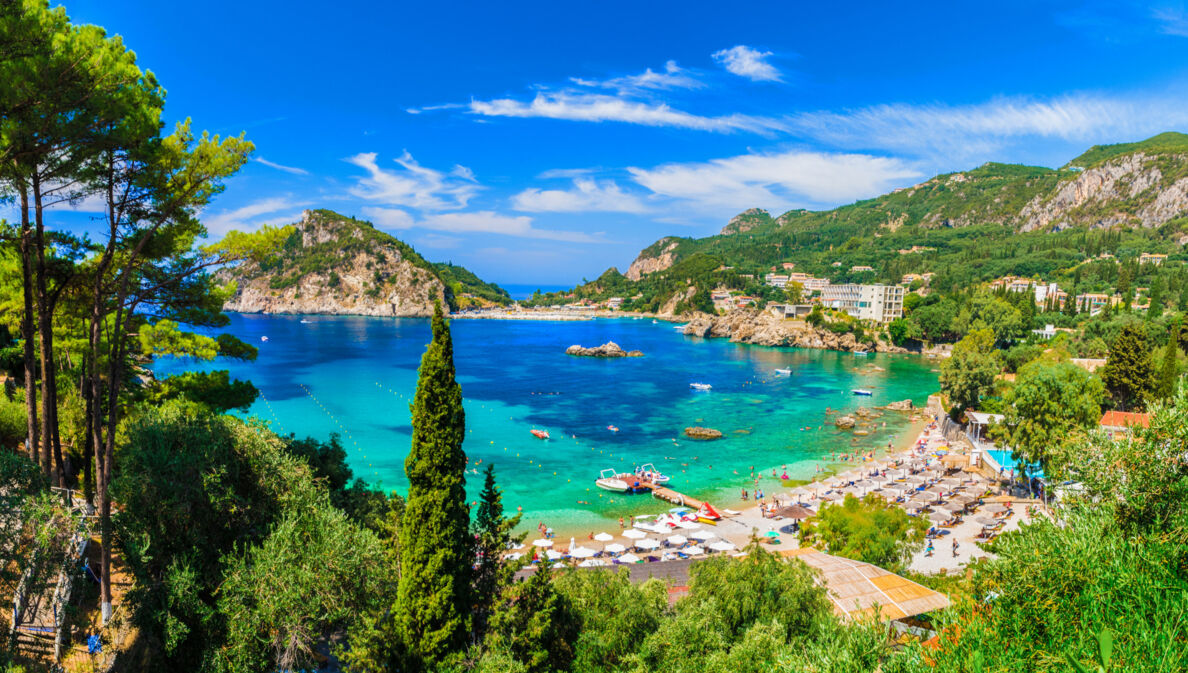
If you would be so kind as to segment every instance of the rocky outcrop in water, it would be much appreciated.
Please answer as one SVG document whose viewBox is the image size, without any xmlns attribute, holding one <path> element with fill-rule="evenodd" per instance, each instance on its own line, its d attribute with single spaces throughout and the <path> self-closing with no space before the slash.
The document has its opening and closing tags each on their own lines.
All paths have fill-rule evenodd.
<svg viewBox="0 0 1188 673">
<path fill-rule="evenodd" d="M 914 405 L 910 399 L 906 399 L 904 400 L 890 403 L 882 408 L 887 410 L 902 411 L 914 411 Z"/>
<path fill-rule="evenodd" d="M 684 434 L 691 439 L 706 440 L 711 440 L 723 438 L 723 433 L 715 429 L 698 426 L 688 427 L 684 429 Z"/>
<path fill-rule="evenodd" d="M 688 323 L 684 330 L 687 335 L 716 338 L 729 338 L 732 342 L 770 346 L 785 346 L 845 351 L 874 350 L 880 352 L 908 352 L 908 350 L 880 341 L 873 346 L 858 342 L 852 333 L 838 334 L 826 328 L 816 328 L 799 321 L 786 320 L 767 312 L 754 309 L 738 309 L 721 316 L 699 314 Z"/>
<path fill-rule="evenodd" d="M 617 344 L 613 342 L 608 342 L 600 346 L 587 348 L 580 345 L 573 345 L 566 349 L 566 354 L 574 356 L 587 357 L 618 358 L 616 357 L 642 357 L 643 353 L 638 350 L 625 351 Z"/>
<path fill-rule="evenodd" d="M 844 415 L 837 418 L 833 424 L 840 429 L 850 429 L 854 427 L 857 421 L 853 416 L 848 415 Z"/>
</svg>

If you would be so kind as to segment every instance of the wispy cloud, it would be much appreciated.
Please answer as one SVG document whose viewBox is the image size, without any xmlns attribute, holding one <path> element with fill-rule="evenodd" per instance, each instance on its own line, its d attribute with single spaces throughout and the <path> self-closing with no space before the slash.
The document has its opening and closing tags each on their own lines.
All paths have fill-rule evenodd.
<svg viewBox="0 0 1188 673">
<path fill-rule="evenodd" d="M 220 238 L 231 230 L 250 231 L 269 224 L 286 224 L 298 220 L 302 209 L 310 204 L 306 202 L 294 200 L 288 197 L 272 197 L 256 201 L 236 209 L 212 213 L 208 216 L 204 212 L 200 218 L 207 229 L 209 238 Z"/>
<path fill-rule="evenodd" d="M 1169 92 L 1163 95 L 1071 95 L 1045 100 L 1022 98 L 997 99 L 983 103 L 966 106 L 890 104 L 840 112 L 827 111 L 801 114 L 786 120 L 793 133 L 839 147 L 886 150 L 919 156 L 940 155 L 952 160 L 991 154 L 1009 144 L 1036 139 L 1056 139 L 1090 144 L 1120 138 L 1136 139 L 1188 124 L 1188 109 L 1183 104 L 1183 96 Z"/>
<path fill-rule="evenodd" d="M 614 89 L 622 94 L 632 94 L 647 90 L 694 89 L 703 87 L 704 83 L 695 77 L 690 71 L 680 68 L 674 60 L 668 60 L 663 72 L 655 72 L 649 67 L 641 74 L 616 77 L 600 80 L 574 77 L 569 80 L 580 86 Z"/>
<path fill-rule="evenodd" d="M 1188 13 L 1183 5 L 1173 7 L 1171 6 L 1153 8 L 1151 12 L 1153 18 L 1158 22 L 1162 33 L 1182 37 L 1188 37 Z"/>
<path fill-rule="evenodd" d="M 486 101 L 472 101 L 468 109 L 473 114 L 490 117 L 543 118 L 591 122 L 620 122 L 647 126 L 672 127 L 724 133 L 743 131 L 768 135 L 786 128 L 782 120 L 773 118 L 736 114 L 721 116 L 702 116 L 673 108 L 666 104 L 637 101 L 601 94 L 570 92 L 547 93 L 542 91 L 529 101 L 506 98 Z"/>
<path fill-rule="evenodd" d="M 411 154 L 406 151 L 395 162 L 401 170 L 391 170 L 382 168 L 377 164 L 377 153 L 363 153 L 347 158 L 348 162 L 362 168 L 367 172 L 350 191 L 353 196 L 390 206 L 400 206 L 433 211 L 465 208 L 470 200 L 481 188 L 471 170 L 463 166 L 456 166 L 447 173 L 422 166 L 414 160 Z"/>
<path fill-rule="evenodd" d="M 308 175 L 309 171 L 301 168 L 288 166 L 270 161 L 261 157 L 254 157 L 253 161 L 274 169 L 291 174 L 298 175 Z"/>
<path fill-rule="evenodd" d="M 589 178 L 574 179 L 572 188 L 563 190 L 543 190 L 535 188 L 529 188 L 515 195 L 512 200 L 515 210 L 529 212 L 610 212 L 643 213 L 649 210 L 639 197 L 624 191 L 612 180 L 599 181 Z"/>
<path fill-rule="evenodd" d="M 721 50 L 712 54 L 713 59 L 720 64 L 730 73 L 756 81 L 781 81 L 782 77 L 779 70 L 767 62 L 767 58 L 772 56 L 772 52 L 765 52 L 743 45 L 738 45 L 731 48 Z"/>
<path fill-rule="evenodd" d="M 530 216 L 510 216 L 490 211 L 455 212 L 431 214 L 416 221 L 407 213 L 398 209 L 367 207 L 363 209 L 364 215 L 384 227 L 394 229 L 422 228 L 435 231 L 459 234 L 494 234 L 525 238 L 580 243 L 608 243 L 606 239 L 579 232 L 542 229 L 536 228 Z"/>
<path fill-rule="evenodd" d="M 858 154 L 842 154 L 796 151 L 782 153 L 750 154 L 702 162 L 665 164 L 651 169 L 629 168 L 634 180 L 658 196 L 681 200 L 720 215 L 758 206 L 778 211 L 794 207 L 814 207 L 835 205 L 883 193 L 907 180 L 920 177 L 921 173 L 913 164 L 900 159 Z"/>
</svg>

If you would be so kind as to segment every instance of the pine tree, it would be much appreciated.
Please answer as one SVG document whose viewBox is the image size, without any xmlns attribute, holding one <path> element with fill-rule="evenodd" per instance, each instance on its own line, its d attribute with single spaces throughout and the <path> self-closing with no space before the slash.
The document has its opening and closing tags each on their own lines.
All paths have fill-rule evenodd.
<svg viewBox="0 0 1188 673">
<path fill-rule="evenodd" d="M 1182 286 L 1178 304 L 1178 311 L 1188 313 L 1188 282 L 1184 282 Z"/>
<path fill-rule="evenodd" d="M 1077 316 L 1077 302 L 1076 298 L 1077 294 L 1077 290 L 1075 286 L 1069 291 L 1064 303 L 1063 310 L 1065 315 L 1072 317 Z"/>
<path fill-rule="evenodd" d="M 405 466 L 409 487 L 406 508 L 401 519 L 400 542 L 401 575 L 399 580 L 395 623 L 410 666 L 429 669 L 465 645 L 468 631 L 473 548 L 465 490 L 466 456 L 462 448 L 465 431 L 461 389 L 455 378 L 451 335 L 438 302 L 432 322 L 433 337 L 423 357 L 412 412 L 413 437 Z"/>
<path fill-rule="evenodd" d="M 494 605 L 503 589 L 510 584 L 515 567 L 503 560 L 502 554 L 512 542 L 521 542 L 525 534 L 513 535 L 513 531 L 520 521 L 521 514 L 506 519 L 503 514 L 502 494 L 496 485 L 494 465 L 489 463 L 485 472 L 484 486 L 474 521 L 473 533 L 477 549 L 477 566 L 474 571 L 473 586 L 475 630 L 477 638 L 481 638 Z"/>
<path fill-rule="evenodd" d="M 1154 366 L 1146 335 L 1142 327 L 1131 324 L 1127 324 L 1110 347 L 1106 363 L 1101 371 L 1102 378 L 1116 405 L 1121 411 L 1143 406 L 1155 388 L 1156 382 Z"/>
</svg>

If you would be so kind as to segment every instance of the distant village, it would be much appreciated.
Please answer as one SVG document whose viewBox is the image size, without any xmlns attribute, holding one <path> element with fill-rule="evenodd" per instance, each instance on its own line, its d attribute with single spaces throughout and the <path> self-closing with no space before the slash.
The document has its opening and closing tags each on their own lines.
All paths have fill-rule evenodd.
<svg viewBox="0 0 1188 673">
<path fill-rule="evenodd" d="M 834 284 L 828 279 L 794 271 L 795 263 L 785 262 L 764 275 L 764 284 L 787 292 L 799 300 L 791 303 L 764 302 L 763 298 L 749 295 L 737 290 L 717 289 L 710 294 L 715 308 L 722 311 L 751 307 L 763 308 L 779 316 L 790 319 L 804 318 L 817 306 L 843 312 L 861 321 L 884 325 L 904 316 L 904 298 L 910 290 L 925 295 L 934 276 L 932 272 L 904 274 L 898 284 L 868 284 L 856 283 Z M 990 290 L 1018 293 L 1033 292 L 1038 312 L 1063 311 L 1070 296 L 1055 283 L 1033 278 L 1006 276 L 990 281 L 987 286 Z M 1109 306 L 1121 304 L 1123 300 L 1121 294 L 1079 293 L 1074 298 L 1077 312 L 1095 315 Z M 627 298 L 612 297 L 602 301 L 579 299 L 570 304 L 558 305 L 550 308 L 568 311 L 620 310 Z M 1168 256 L 1164 254 L 1141 253 L 1138 258 L 1139 264 L 1163 265 Z M 897 251 L 904 255 L 928 252 L 932 248 L 914 246 Z M 859 265 L 850 267 L 851 274 L 876 271 L 872 266 Z M 1035 330 L 1038 335 L 1050 338 L 1056 331 L 1049 326 L 1043 330 Z M 1146 305 L 1139 303 L 1134 308 L 1144 309 Z M 1107 252 L 1099 258 L 1113 258 Z M 749 274 L 741 274 L 742 278 L 754 278 Z M 1148 288 L 1135 288 L 1141 294 Z M 840 261 L 831 265 L 840 269 Z M 718 270 L 731 269 L 724 266 Z"/>
</svg>

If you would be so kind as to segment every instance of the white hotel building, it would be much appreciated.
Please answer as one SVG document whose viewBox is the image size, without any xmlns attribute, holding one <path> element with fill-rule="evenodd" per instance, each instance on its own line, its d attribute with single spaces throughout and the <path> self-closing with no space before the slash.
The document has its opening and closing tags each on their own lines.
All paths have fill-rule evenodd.
<svg viewBox="0 0 1188 673">
<path fill-rule="evenodd" d="M 906 289 L 898 285 L 867 285 L 847 284 L 826 286 L 822 291 L 822 304 L 827 307 L 844 311 L 857 319 L 884 324 L 903 316 L 903 302 Z"/>
</svg>

